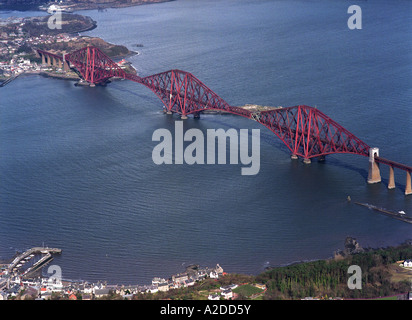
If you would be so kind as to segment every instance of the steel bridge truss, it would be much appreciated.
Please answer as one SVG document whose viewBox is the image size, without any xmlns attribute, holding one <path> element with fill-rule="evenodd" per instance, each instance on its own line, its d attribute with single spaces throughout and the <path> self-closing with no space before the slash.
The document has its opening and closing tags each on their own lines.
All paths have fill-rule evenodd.
<svg viewBox="0 0 412 320">
<path fill-rule="evenodd" d="M 305 159 L 323 156 L 334 153 L 348 153 L 368 156 L 369 146 L 333 120 L 317 109 L 309 106 L 303 105 L 258 112 L 252 112 L 240 107 L 231 106 L 192 74 L 181 70 L 172 70 L 145 77 L 127 73 L 96 47 L 90 46 L 65 55 L 64 59 L 72 64 L 87 82 L 94 84 L 104 82 L 113 77 L 119 77 L 143 84 L 155 93 L 162 102 L 166 110 L 170 113 L 176 113 L 184 117 L 190 114 L 198 114 L 206 110 L 218 110 L 242 116 L 259 122 L 278 136 L 288 148 L 294 156 L 299 156 Z"/>
<path fill-rule="evenodd" d="M 308 159 L 334 153 L 349 153 L 367 156 L 370 147 L 347 130 L 320 111 L 318 109 L 304 105 L 300 105 L 294 107 L 280 108 L 273 110 L 260 112 L 256 120 L 277 135 L 289 149 L 293 155 L 302 157 Z"/>
<path fill-rule="evenodd" d="M 66 55 L 64 56 L 65 60 L 71 63 L 78 71 L 82 76 L 84 80 L 90 83 L 94 84 L 98 83 L 102 83 L 113 77 L 118 77 L 125 78 L 126 74 L 120 67 L 105 54 L 97 48 L 92 46 L 87 47 L 83 48 Z"/>
<path fill-rule="evenodd" d="M 153 91 L 160 99 L 163 103 L 166 109 L 170 112 L 177 113 L 185 116 L 189 114 L 198 113 L 207 110 L 218 110 L 245 116 L 250 118 L 250 112 L 241 108 L 231 106 L 192 74 L 181 70 L 171 70 L 169 71 L 142 78 L 140 82 Z"/>
</svg>

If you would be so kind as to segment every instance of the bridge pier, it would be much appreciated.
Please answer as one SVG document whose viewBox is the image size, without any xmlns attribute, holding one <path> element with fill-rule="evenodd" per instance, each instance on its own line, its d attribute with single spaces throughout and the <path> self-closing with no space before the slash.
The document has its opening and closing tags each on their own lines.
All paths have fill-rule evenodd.
<svg viewBox="0 0 412 320">
<path fill-rule="evenodd" d="M 409 195 L 412 194 L 411 179 L 411 173 L 410 171 L 406 171 L 406 182 L 405 195 Z"/>
<path fill-rule="evenodd" d="M 388 189 L 394 189 L 395 187 L 394 173 L 394 169 L 393 166 L 389 166 L 389 176 Z"/>
<path fill-rule="evenodd" d="M 63 55 L 63 59 L 62 63 L 63 65 L 63 69 L 66 73 L 70 68 L 68 62 L 66 60 L 66 56 L 65 58 L 66 53 L 64 51 Z"/>
<path fill-rule="evenodd" d="M 409 195 L 412 194 L 411 175 L 412 174 L 408 171 L 406 171 L 406 180 L 405 195 Z M 394 170 L 393 166 L 389 166 L 389 176 L 388 189 L 394 189 L 395 187 Z"/>
<path fill-rule="evenodd" d="M 85 86 L 94 87 L 97 86 L 93 83 L 87 82 L 86 80 L 80 79 L 76 84 L 75 82 L 75 86 Z"/>
<path fill-rule="evenodd" d="M 310 164 L 311 163 L 311 159 L 307 158 L 304 158 L 303 162 L 306 164 Z"/>
<path fill-rule="evenodd" d="M 188 119 L 187 115 L 183 114 L 181 116 L 182 121 L 183 120 L 184 120 Z"/>
<path fill-rule="evenodd" d="M 63 69 L 65 72 L 69 71 L 70 67 L 67 61 L 65 60 L 63 60 Z"/>
<path fill-rule="evenodd" d="M 298 158 L 299 157 L 295 154 L 292 154 L 291 157 L 292 160 L 297 160 Z"/>
<path fill-rule="evenodd" d="M 367 182 L 370 184 L 378 183 L 381 182 L 381 177 L 378 163 L 375 160 L 375 156 L 379 157 L 379 148 L 370 148 L 369 151 L 369 167 L 368 178 Z"/>
</svg>

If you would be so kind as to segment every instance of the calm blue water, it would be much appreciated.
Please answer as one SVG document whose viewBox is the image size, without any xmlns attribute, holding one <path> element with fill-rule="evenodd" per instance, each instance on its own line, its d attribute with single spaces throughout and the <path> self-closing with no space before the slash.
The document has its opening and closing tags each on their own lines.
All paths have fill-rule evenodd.
<svg viewBox="0 0 412 320">
<path fill-rule="evenodd" d="M 350 155 L 330 155 L 325 163 L 292 161 L 288 151 L 274 134 L 251 120 L 233 116 L 203 115 L 200 120 L 188 119 L 184 128 L 215 129 L 261 129 L 261 170 L 257 176 L 241 176 L 241 165 L 155 165 L 151 157 L 154 146 L 152 135 L 156 129 L 167 128 L 173 132 L 175 117 L 167 117 L 161 112 L 162 104 L 149 89 L 129 81 L 114 82 L 106 87 L 75 87 L 72 82 L 29 76 L 20 78 L 0 90 L 0 258 L 7 259 L 19 250 L 42 244 L 62 248 L 64 253 L 53 261 L 62 268 L 63 277 L 71 279 L 106 280 L 110 283 L 148 284 L 154 276 L 168 277 L 192 263 L 213 266 L 218 263 L 228 272 L 256 274 L 269 265 L 280 265 L 300 260 L 326 258 L 342 246 L 346 236 L 356 237 L 361 245 L 375 247 L 399 244 L 412 236 L 412 226 L 346 202 L 346 197 L 412 213 L 412 196 L 404 197 L 405 174 L 395 170 L 397 189 L 386 190 L 388 169 L 381 167 L 383 183 L 371 186 L 366 183 L 368 158 Z M 191 72 L 230 104 L 241 105 L 248 103 L 289 106 L 305 104 L 317 107 L 368 144 L 379 147 L 381 156 L 407 164 L 412 162 L 412 78 L 411 1 L 362 1 L 363 30 L 349 30 L 347 25 L 349 1 L 248 1 L 244 0 L 206 1 L 179 0 L 174 2 L 105 11 L 82 11 L 98 22 L 98 28 L 86 33 L 140 52 L 130 59 L 142 76 L 177 68 Z M 18 15 L 10 12 L 0 16 Z"/>
</svg>

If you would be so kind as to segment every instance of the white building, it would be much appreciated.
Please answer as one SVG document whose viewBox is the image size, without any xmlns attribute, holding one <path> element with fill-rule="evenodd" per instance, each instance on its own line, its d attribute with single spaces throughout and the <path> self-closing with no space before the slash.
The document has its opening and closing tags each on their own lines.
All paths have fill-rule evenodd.
<svg viewBox="0 0 412 320">
<path fill-rule="evenodd" d="M 224 298 L 224 299 L 229 300 L 227 299 L 232 299 L 233 295 L 233 294 L 232 290 L 224 290 L 226 291 L 222 291 L 221 294 Z"/>
<path fill-rule="evenodd" d="M 167 282 L 161 282 L 163 283 L 158 283 L 157 285 L 158 291 L 165 292 L 169 290 L 169 283 Z"/>
<path fill-rule="evenodd" d="M 152 285 L 148 286 L 148 287 L 146 291 L 148 293 L 155 293 L 159 291 L 158 287 L 153 285 Z"/>
<path fill-rule="evenodd" d="M 412 267 L 412 259 L 408 259 L 404 261 L 403 266 L 406 267 Z"/>
<path fill-rule="evenodd" d="M 223 291 L 236 289 L 239 286 L 236 284 L 230 284 L 232 285 L 222 286 L 221 285 L 220 290 Z"/>
<path fill-rule="evenodd" d="M 156 277 L 152 279 L 152 285 L 158 285 L 158 284 L 166 282 L 166 280 L 164 278 Z"/>
</svg>

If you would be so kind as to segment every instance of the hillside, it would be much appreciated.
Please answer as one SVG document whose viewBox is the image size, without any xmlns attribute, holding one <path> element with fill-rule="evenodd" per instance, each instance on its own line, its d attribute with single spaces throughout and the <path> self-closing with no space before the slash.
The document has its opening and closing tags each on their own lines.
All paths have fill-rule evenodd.
<svg viewBox="0 0 412 320">
<path fill-rule="evenodd" d="M 369 298 L 394 295 L 410 291 L 412 280 L 412 270 L 406 272 L 397 262 L 412 257 L 412 246 L 409 242 L 396 247 L 376 249 L 366 249 L 361 252 L 349 254 L 344 256 L 337 256 L 333 259 L 308 262 L 269 270 L 257 276 L 255 280 L 266 284 L 267 288 L 266 299 L 299 299 L 309 296 L 355 298 Z M 349 289 L 347 283 L 349 277 L 348 268 L 352 265 L 360 266 L 362 273 L 362 289 Z"/>
<path fill-rule="evenodd" d="M 90 46 L 94 46 L 98 48 L 111 58 L 115 58 L 124 57 L 135 53 L 131 51 L 126 47 L 121 45 L 117 45 L 109 43 L 100 38 L 90 37 L 80 37 L 75 40 L 68 42 L 58 42 L 46 44 L 38 45 L 37 48 L 47 51 L 52 51 L 60 54 L 64 51 L 68 52 L 72 52 L 85 47 Z"/>
</svg>

